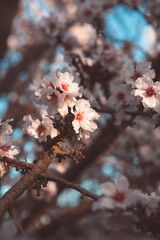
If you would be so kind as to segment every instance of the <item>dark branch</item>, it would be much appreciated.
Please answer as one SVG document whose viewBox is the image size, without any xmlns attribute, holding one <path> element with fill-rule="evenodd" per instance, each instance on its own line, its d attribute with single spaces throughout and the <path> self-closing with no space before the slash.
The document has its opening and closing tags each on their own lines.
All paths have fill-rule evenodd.
<svg viewBox="0 0 160 240">
<path fill-rule="evenodd" d="M 40 174 L 40 177 L 49 181 L 52 181 L 63 184 L 64 185 L 67 187 L 74 189 L 78 191 L 82 194 L 82 198 L 84 198 L 86 196 L 91 198 L 95 200 L 98 200 L 98 196 L 95 194 L 94 194 L 78 185 L 75 184 L 68 181 L 63 178 L 55 177 L 48 174 L 49 175 L 45 174 Z"/>
</svg>

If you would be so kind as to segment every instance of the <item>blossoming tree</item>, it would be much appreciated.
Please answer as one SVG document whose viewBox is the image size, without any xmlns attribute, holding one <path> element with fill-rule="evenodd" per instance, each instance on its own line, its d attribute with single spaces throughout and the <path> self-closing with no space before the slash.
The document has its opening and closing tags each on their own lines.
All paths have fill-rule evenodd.
<svg viewBox="0 0 160 240">
<path fill-rule="evenodd" d="M 160 77 L 159 30 L 160 2 L 143 0 L 100 0 L 84 0 L 36 1 L 30 2 L 14 0 L 6 0 L 0 2 L 0 9 L 1 15 L 4 19 L 1 24 L 0 48 L 0 101 L 5 98 L 7 102 L 8 107 L 0 120 L 0 210 L 1 228 L 0 233 L 3 239 L 12 239 L 21 235 L 25 235 L 25 239 L 52 239 L 53 234 L 55 239 L 160 239 L 160 194 L 159 189 L 160 153 L 159 149 L 160 139 Z M 154 40 L 152 46 L 148 49 L 142 49 L 136 42 L 111 37 L 105 29 L 106 17 L 119 6 L 141 15 L 152 29 Z M 134 53 L 138 49 L 144 53 L 143 61 L 136 61 Z M 21 132 L 17 138 L 17 131 Z M 28 8 L 31 15 L 28 16 Z M 12 231 L 6 231 L 9 227 Z M 18 60 L 13 59 L 16 55 Z"/>
</svg>

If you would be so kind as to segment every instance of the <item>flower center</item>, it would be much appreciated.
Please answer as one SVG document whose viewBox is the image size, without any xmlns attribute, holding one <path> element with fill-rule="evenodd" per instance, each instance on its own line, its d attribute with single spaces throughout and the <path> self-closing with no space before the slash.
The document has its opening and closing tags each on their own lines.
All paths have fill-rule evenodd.
<svg viewBox="0 0 160 240">
<path fill-rule="evenodd" d="M 79 113 L 81 112 L 77 113 L 76 118 L 76 120 L 81 121 L 83 118 L 83 113 Z"/>
<path fill-rule="evenodd" d="M 10 146 L 6 145 L 1 145 L 0 147 L 1 151 L 6 152 L 8 152 L 10 148 Z"/>
<path fill-rule="evenodd" d="M 40 135 L 41 136 L 45 134 L 46 129 L 44 125 L 41 124 L 41 126 L 40 124 L 36 130 L 39 136 Z"/>
<path fill-rule="evenodd" d="M 61 84 L 62 88 L 64 91 L 68 91 L 69 85 L 70 84 Z"/>
<path fill-rule="evenodd" d="M 151 97 L 155 95 L 156 93 L 154 89 L 152 88 L 154 87 L 148 87 L 145 92 L 145 93 L 147 97 Z"/>
<path fill-rule="evenodd" d="M 125 94 L 122 92 L 118 92 L 117 96 L 116 94 L 117 100 L 122 101 L 125 99 Z"/>
<path fill-rule="evenodd" d="M 119 203 L 123 203 L 123 201 L 124 201 L 126 197 L 124 193 L 122 192 L 116 191 L 116 192 L 113 197 L 113 199 L 114 201 Z"/>
<path fill-rule="evenodd" d="M 133 76 L 132 77 L 135 82 L 137 78 L 142 77 L 142 74 L 139 72 L 135 72 Z"/>
</svg>

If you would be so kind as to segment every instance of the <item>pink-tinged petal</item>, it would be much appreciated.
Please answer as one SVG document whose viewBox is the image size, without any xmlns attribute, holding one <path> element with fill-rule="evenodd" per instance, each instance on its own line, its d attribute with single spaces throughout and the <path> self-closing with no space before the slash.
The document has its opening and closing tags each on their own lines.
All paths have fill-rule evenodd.
<svg viewBox="0 0 160 240">
<path fill-rule="evenodd" d="M 110 182 L 106 182 L 106 183 L 101 184 L 101 187 L 103 191 L 106 196 L 113 196 L 116 191 L 116 187 L 114 183 Z"/>
<path fill-rule="evenodd" d="M 145 97 L 145 90 L 135 89 L 137 90 L 133 91 L 135 96 L 138 96 Z"/>
<path fill-rule="evenodd" d="M 97 201 L 99 202 L 95 202 L 92 206 L 93 211 L 95 211 L 99 209 L 114 209 L 114 205 L 112 199 L 110 198 L 102 197 Z"/>
<path fill-rule="evenodd" d="M 146 74 L 147 75 L 143 75 L 143 83 L 144 87 L 148 85 L 150 87 L 154 85 L 154 83 L 150 76 Z"/>
<path fill-rule="evenodd" d="M 148 83 L 147 86 L 144 86 L 143 82 L 143 78 L 138 78 L 135 82 L 135 86 L 139 89 L 143 89 L 148 87 Z"/>
<path fill-rule="evenodd" d="M 123 192 L 127 190 L 129 187 L 129 183 L 126 177 L 124 176 L 120 176 L 119 180 L 118 178 L 117 188 L 119 191 L 123 191 Z"/>
<path fill-rule="evenodd" d="M 154 83 L 156 92 L 160 93 L 160 81 L 158 81 Z"/>
<path fill-rule="evenodd" d="M 76 133 L 79 133 L 80 125 L 79 121 L 76 120 L 75 119 L 72 123 L 74 129 Z"/>
<path fill-rule="evenodd" d="M 145 107 L 155 108 L 154 107 L 156 106 L 157 102 L 154 96 L 153 97 L 143 98 L 142 102 Z"/>
<path fill-rule="evenodd" d="M 101 198 L 100 198 L 99 202 L 102 208 L 113 209 L 114 208 L 114 204 L 112 199 L 107 197 L 103 197 Z"/>
</svg>

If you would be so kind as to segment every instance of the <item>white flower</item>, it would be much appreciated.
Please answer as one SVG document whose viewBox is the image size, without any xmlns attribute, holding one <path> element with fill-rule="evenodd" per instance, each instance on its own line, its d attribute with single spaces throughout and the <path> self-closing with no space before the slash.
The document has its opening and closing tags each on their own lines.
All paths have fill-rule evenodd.
<svg viewBox="0 0 160 240">
<path fill-rule="evenodd" d="M 59 11 L 52 11 L 48 17 L 43 17 L 40 22 L 39 25 L 38 31 L 37 32 L 37 36 L 41 38 L 44 42 L 44 36 L 46 41 L 47 40 L 51 45 L 55 44 L 55 41 L 56 37 L 59 33 L 64 31 L 65 24 L 63 23 L 63 19 Z"/>
<path fill-rule="evenodd" d="M 91 108 L 88 100 L 81 99 L 77 101 L 75 105 L 75 111 L 73 113 L 75 116 L 75 118 L 72 123 L 73 125 L 73 127 L 76 133 L 79 133 L 80 129 L 84 130 L 88 132 L 92 132 L 96 130 L 94 129 L 97 129 L 97 124 L 93 121 L 96 120 L 100 117 L 96 112 L 96 111 Z"/>
<path fill-rule="evenodd" d="M 38 138 L 39 142 L 45 141 L 46 143 L 47 139 L 47 135 L 48 137 L 50 134 L 51 138 L 52 138 L 56 137 L 58 134 L 57 130 L 53 127 L 52 119 L 51 121 L 47 116 L 49 115 L 45 109 L 41 109 L 41 113 L 42 121 L 38 120 L 40 119 L 33 120 L 30 115 L 23 118 L 24 122 L 25 120 L 26 122 L 23 127 L 24 127 L 23 132 L 25 132 L 34 137 L 34 138 Z"/>
<path fill-rule="evenodd" d="M 77 98 L 66 96 L 62 105 L 63 106 L 58 108 L 58 112 L 63 116 L 66 116 L 68 113 L 68 108 L 69 106 L 72 110 L 73 112 L 73 107 L 74 107 L 77 100 L 75 99 Z"/>
<path fill-rule="evenodd" d="M 155 76 L 155 72 L 152 68 L 151 70 L 151 63 L 149 62 L 143 62 L 135 63 L 135 64 L 131 62 L 127 64 L 126 65 L 124 71 L 124 76 L 127 84 L 132 85 L 133 88 L 135 86 L 135 82 L 139 77 L 143 77 L 144 73 L 146 75 L 147 73 L 148 77 L 149 77 L 153 79 Z"/>
<path fill-rule="evenodd" d="M 68 72 L 63 73 L 59 71 L 57 73 L 57 78 L 58 76 L 56 84 L 56 90 L 64 92 L 62 93 L 70 97 L 79 97 L 77 96 L 81 97 L 81 95 L 83 94 L 79 93 L 79 88 L 78 83 L 73 82 L 74 78 L 73 75 Z"/>
<path fill-rule="evenodd" d="M 129 86 L 123 85 L 122 84 L 120 85 L 119 83 L 115 82 L 116 83 L 112 83 L 110 88 L 111 94 L 111 96 L 109 98 L 107 103 L 108 107 L 112 108 L 113 109 L 118 110 L 123 107 L 131 103 L 134 99 L 130 92 L 131 92 L 131 90 Z"/>
<path fill-rule="evenodd" d="M 41 105 L 43 104 L 46 105 L 52 109 L 52 113 L 55 112 L 56 112 L 57 108 L 58 96 L 60 95 L 59 92 L 56 91 L 56 77 L 53 73 L 53 77 L 51 78 L 45 76 L 42 81 L 40 85 L 39 84 L 39 88 L 37 84 L 37 88 L 34 93 L 36 102 L 37 103 Z M 35 87 L 36 89 L 36 84 Z"/>
<path fill-rule="evenodd" d="M 68 72 L 63 73 L 59 71 L 58 71 L 57 75 L 53 74 L 52 78 L 46 77 L 43 80 L 39 86 L 35 91 L 36 101 L 36 103 L 41 104 L 47 105 L 48 107 L 48 112 L 52 114 L 57 112 L 58 111 L 64 115 L 68 113 L 67 110 L 67 105 L 68 107 L 67 101 L 69 104 L 72 102 L 72 98 L 77 97 L 81 97 L 82 93 L 79 93 L 79 88 L 78 83 L 74 82 L 73 83 L 74 78 L 73 75 Z M 65 110 L 61 110 L 64 106 Z"/>
<path fill-rule="evenodd" d="M 101 187 L 104 193 L 104 196 L 101 197 L 98 201 L 99 202 L 94 203 L 93 207 L 93 211 L 94 210 L 102 208 L 110 209 L 119 208 L 125 209 L 135 203 L 137 199 L 137 194 L 135 194 L 134 190 L 130 190 L 128 181 L 125 176 L 121 176 L 118 180 L 118 181 L 117 185 L 111 182 L 107 182 L 102 184 Z"/>
<path fill-rule="evenodd" d="M 147 75 L 143 75 L 143 77 L 136 80 L 135 85 L 137 89 L 133 90 L 132 93 L 136 96 L 140 96 L 142 99 L 142 103 L 144 107 L 149 108 L 147 107 L 152 108 L 158 111 L 158 109 L 160 106 L 160 82 L 156 82 L 154 83 L 151 78 Z"/>
<path fill-rule="evenodd" d="M 0 141 L 0 157 L 4 157 L 6 156 L 10 158 L 14 158 L 15 155 L 19 154 L 20 150 L 19 152 L 19 148 L 13 145 L 12 146 L 13 140 L 12 136 L 8 136 L 8 135 L 6 136 L 4 141 Z"/>
</svg>

